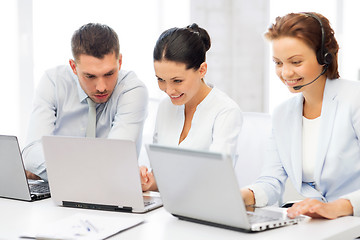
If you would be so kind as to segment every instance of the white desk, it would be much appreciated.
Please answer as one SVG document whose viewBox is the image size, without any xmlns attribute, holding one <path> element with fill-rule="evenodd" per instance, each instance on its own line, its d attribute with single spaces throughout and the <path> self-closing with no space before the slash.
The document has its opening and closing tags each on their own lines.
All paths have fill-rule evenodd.
<svg viewBox="0 0 360 240">
<path fill-rule="evenodd" d="M 345 217 L 334 220 L 312 220 L 295 225 L 266 231 L 259 233 L 245 233 L 179 220 L 171 215 L 163 208 L 158 209 L 145 214 L 134 214 L 93 210 L 79 209 L 61 207 L 55 206 L 51 199 L 48 199 L 35 202 L 26 202 L 0 198 L 0 239 L 18 239 L 19 234 L 31 229 L 38 229 L 44 224 L 78 213 L 94 213 L 105 216 L 120 216 L 128 218 L 137 217 L 143 217 L 146 221 L 140 225 L 125 231 L 114 236 L 110 239 L 144 240 L 159 239 L 159 240 L 166 239 L 178 240 L 189 239 L 204 239 L 208 240 L 215 239 L 301 239 L 353 239 L 360 235 L 360 218 L 354 217 Z"/>
</svg>

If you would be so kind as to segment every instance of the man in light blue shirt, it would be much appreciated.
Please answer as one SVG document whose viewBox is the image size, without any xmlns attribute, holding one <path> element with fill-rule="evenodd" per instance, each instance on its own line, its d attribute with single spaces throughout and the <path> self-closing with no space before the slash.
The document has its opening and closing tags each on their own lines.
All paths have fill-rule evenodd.
<svg viewBox="0 0 360 240">
<path fill-rule="evenodd" d="M 140 150 L 144 122 L 147 115 L 148 93 L 146 87 L 137 77 L 134 72 L 121 70 L 122 58 L 120 51 L 118 36 L 114 30 L 105 25 L 89 23 L 81 27 L 73 34 L 71 43 L 73 59 L 69 60 L 69 65 L 60 66 L 46 71 L 40 82 L 35 95 L 33 109 L 30 121 L 27 144 L 23 152 L 24 160 L 28 178 L 33 179 L 42 179 L 47 180 L 46 168 L 44 160 L 41 142 L 41 137 L 45 135 L 55 135 L 85 137 L 88 120 L 88 112 L 89 106 L 87 102 L 88 96 L 96 105 L 96 137 L 103 138 L 112 138 L 133 140 L 136 144 L 138 155 Z"/>
</svg>

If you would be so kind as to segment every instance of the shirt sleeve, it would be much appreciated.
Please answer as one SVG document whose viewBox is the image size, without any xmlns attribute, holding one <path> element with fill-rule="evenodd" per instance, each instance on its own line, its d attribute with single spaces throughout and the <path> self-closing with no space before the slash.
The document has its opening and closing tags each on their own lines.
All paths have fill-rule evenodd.
<svg viewBox="0 0 360 240">
<path fill-rule="evenodd" d="M 42 149 L 41 141 L 41 137 L 45 135 L 52 135 L 55 128 L 56 116 L 55 85 L 54 83 L 47 73 L 45 73 L 40 82 L 36 91 L 33 103 L 33 109 L 30 118 L 26 147 L 24 148 L 23 153 L 25 168 L 29 171 L 39 176 L 45 180 L 47 180 L 45 162 Z"/>
<path fill-rule="evenodd" d="M 266 206 L 268 202 L 268 198 L 265 191 L 261 188 L 261 186 L 255 184 L 253 185 L 246 186 L 254 193 L 255 203 L 255 207 L 264 207 Z"/>
<path fill-rule="evenodd" d="M 353 215 L 359 217 L 360 217 L 360 190 L 358 190 L 356 191 L 351 193 L 343 196 L 340 198 L 347 199 L 351 202 L 353 209 Z"/>
<path fill-rule="evenodd" d="M 153 134 L 153 144 L 158 144 L 158 121 L 156 121 L 155 124 L 155 126 Z"/>
<path fill-rule="evenodd" d="M 117 105 L 117 110 L 111 129 L 109 133 L 108 138 L 126 139 L 136 142 L 136 146 L 138 155 L 139 155 L 141 149 L 142 139 L 142 134 L 145 120 L 147 116 L 148 100 L 148 93 L 146 87 L 143 85 L 138 85 L 129 89 L 125 92 L 118 98 Z"/>
<path fill-rule="evenodd" d="M 359 101 L 354 101 L 353 104 L 353 110 L 352 119 L 353 125 L 359 145 L 360 145 L 360 105 Z M 351 202 L 353 209 L 353 215 L 359 217 L 360 217 L 360 190 L 358 190 L 351 193 L 345 195 L 340 198 L 347 199 Z M 360 91 L 358 90 L 355 95 L 357 99 L 360 94 Z"/>
<path fill-rule="evenodd" d="M 209 148 L 210 151 L 220 152 L 224 152 L 231 155 L 235 165 L 237 157 L 237 146 L 238 140 L 242 125 L 243 120 L 242 111 L 238 108 L 231 108 L 219 114 L 216 118 L 213 129 L 213 136 L 212 143 Z"/>
<path fill-rule="evenodd" d="M 282 196 L 285 188 L 285 183 L 288 176 L 280 160 L 280 157 L 278 153 L 277 146 L 273 134 L 269 140 L 269 144 L 268 153 L 269 157 L 263 163 L 262 170 L 260 176 L 253 185 L 248 187 L 254 192 L 255 198 L 256 206 L 260 206 L 271 205 L 278 203 Z"/>
</svg>

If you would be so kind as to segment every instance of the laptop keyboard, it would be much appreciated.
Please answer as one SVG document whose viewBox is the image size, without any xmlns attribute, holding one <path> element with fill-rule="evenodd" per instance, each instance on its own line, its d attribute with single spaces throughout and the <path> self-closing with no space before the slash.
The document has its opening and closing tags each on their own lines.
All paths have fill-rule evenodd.
<svg viewBox="0 0 360 240">
<path fill-rule="evenodd" d="M 266 222 L 279 220 L 279 218 L 275 218 L 270 216 L 263 215 L 251 213 L 248 212 L 247 214 L 250 222 L 252 224 L 257 223 L 261 223 Z"/>
<path fill-rule="evenodd" d="M 33 193 L 46 193 L 50 191 L 49 186 L 45 184 L 31 184 L 30 187 L 30 191 Z"/>
<path fill-rule="evenodd" d="M 156 201 L 144 201 L 144 205 L 145 207 L 149 206 L 156 203 L 154 202 Z"/>
</svg>

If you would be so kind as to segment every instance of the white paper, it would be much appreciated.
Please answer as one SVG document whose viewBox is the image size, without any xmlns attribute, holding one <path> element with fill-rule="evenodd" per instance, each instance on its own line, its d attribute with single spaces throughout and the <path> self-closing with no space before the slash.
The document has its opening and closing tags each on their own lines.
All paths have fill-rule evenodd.
<svg viewBox="0 0 360 240">
<path fill-rule="evenodd" d="M 129 228 L 137 225 L 143 222 L 143 219 L 139 218 L 133 218 L 110 216 L 101 216 L 85 214 L 76 214 L 71 216 L 49 224 L 41 228 L 41 231 L 32 236 L 27 235 L 21 237 L 30 237 L 38 239 L 61 239 L 65 240 L 76 239 L 81 239 L 98 240 L 107 238 Z"/>
</svg>

